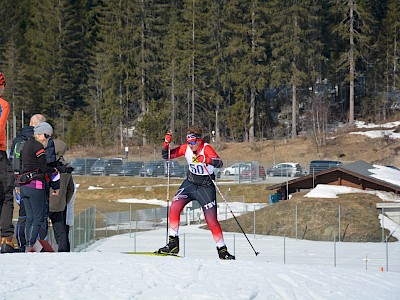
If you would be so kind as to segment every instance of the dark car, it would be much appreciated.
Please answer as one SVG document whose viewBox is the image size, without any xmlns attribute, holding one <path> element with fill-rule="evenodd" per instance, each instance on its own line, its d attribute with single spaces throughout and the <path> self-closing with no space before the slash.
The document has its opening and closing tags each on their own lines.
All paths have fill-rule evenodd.
<svg viewBox="0 0 400 300">
<path fill-rule="evenodd" d="M 302 169 L 299 163 L 292 163 L 286 162 L 288 163 L 281 163 L 267 169 L 266 172 L 269 176 L 283 176 L 294 177 L 301 176 L 302 174 Z"/>
<path fill-rule="evenodd" d="M 178 162 L 171 160 L 170 163 L 170 177 L 185 177 L 188 169 L 187 166 L 188 165 L 183 165 Z M 165 176 L 168 176 L 168 164 L 166 160 L 165 162 L 165 167 L 164 165 L 165 171 Z"/>
<path fill-rule="evenodd" d="M 119 171 L 118 175 L 121 176 L 132 176 L 139 175 L 140 169 L 145 165 L 143 164 L 145 163 L 141 162 L 128 161 L 124 163 L 121 170 Z"/>
<path fill-rule="evenodd" d="M 310 174 L 314 174 L 318 172 L 326 170 L 330 168 L 338 166 L 342 164 L 340 161 L 321 160 L 314 160 L 310 162 L 309 173 Z"/>
<path fill-rule="evenodd" d="M 123 160 L 120 158 L 116 158 L 114 159 L 110 159 L 105 167 L 105 175 L 118 175 L 118 174 L 121 170 L 123 166 Z"/>
<path fill-rule="evenodd" d="M 111 175 L 117 175 L 120 171 L 122 168 L 123 163 L 122 159 L 117 159 L 119 158 L 113 159 L 109 159 L 99 158 L 92 166 L 90 172 L 91 175 L 104 175 L 102 176 Z"/>
<path fill-rule="evenodd" d="M 141 168 L 139 174 L 142 177 L 151 177 L 164 176 L 166 171 L 166 165 L 164 160 L 160 161 L 154 161 L 148 162 L 143 165 L 145 166 Z"/>
<path fill-rule="evenodd" d="M 258 175 L 257 172 L 257 166 L 255 165 L 251 165 L 253 166 L 246 166 L 242 172 L 240 174 L 240 180 L 255 180 L 260 179 L 265 180 L 266 178 L 266 172 L 264 167 L 260 165 L 258 165 Z"/>
<path fill-rule="evenodd" d="M 95 158 L 76 158 L 71 162 L 71 166 L 75 169 L 74 170 L 72 173 L 72 174 L 77 175 L 86 175 L 90 174 L 90 172 L 92 165 L 99 159 Z"/>
</svg>

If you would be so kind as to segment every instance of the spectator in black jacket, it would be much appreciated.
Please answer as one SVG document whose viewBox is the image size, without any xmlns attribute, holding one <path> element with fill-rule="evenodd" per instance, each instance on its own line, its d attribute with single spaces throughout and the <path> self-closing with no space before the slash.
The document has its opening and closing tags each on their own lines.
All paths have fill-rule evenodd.
<svg viewBox="0 0 400 300">
<path fill-rule="evenodd" d="M 16 182 L 20 185 L 21 199 L 25 207 L 27 219 L 25 232 L 27 243 L 26 250 L 33 246 L 37 239 L 45 239 L 47 232 L 48 198 L 49 200 L 48 185 L 53 189 L 52 194 L 57 195 L 60 187 L 59 174 L 54 167 L 49 167 L 46 161 L 45 148 L 53 132 L 51 125 L 46 122 L 43 122 L 34 127 L 34 135 L 27 140 L 21 154 L 21 158 L 23 167 L 21 174 L 16 176 Z"/>
<path fill-rule="evenodd" d="M 20 190 L 18 184 L 16 184 L 15 193 L 16 202 L 19 204 L 19 214 L 16 231 L 16 237 L 18 242 L 19 252 L 25 252 L 26 241 L 25 236 L 26 214 L 25 208 L 20 196 Z M 11 164 L 15 154 L 14 151 L 17 144 L 22 141 L 26 141 L 34 135 L 34 127 L 40 123 L 46 121 L 45 115 L 40 114 L 35 114 L 30 118 L 30 122 L 29 126 L 23 128 L 18 136 L 13 140 L 9 155 L 11 162 Z M 54 143 L 52 138 L 50 138 L 45 149 L 46 153 L 46 161 L 50 166 L 54 166 L 56 160 L 56 156 Z"/>
</svg>

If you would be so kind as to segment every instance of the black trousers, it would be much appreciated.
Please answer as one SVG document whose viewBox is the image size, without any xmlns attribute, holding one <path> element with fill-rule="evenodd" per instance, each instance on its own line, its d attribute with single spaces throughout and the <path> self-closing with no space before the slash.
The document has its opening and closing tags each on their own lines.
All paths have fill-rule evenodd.
<svg viewBox="0 0 400 300">
<path fill-rule="evenodd" d="M 0 151 L 0 217 L 1 237 L 8 237 L 13 236 L 14 232 L 14 227 L 12 223 L 13 211 L 14 207 L 13 200 L 14 176 L 11 165 L 8 159 L 5 151 Z"/>
<path fill-rule="evenodd" d="M 23 202 L 24 201 L 20 201 L 19 215 L 17 225 L 16 232 L 16 236 L 18 243 L 20 253 L 21 252 L 25 252 L 26 244 L 25 227 L 26 229 L 26 215 L 25 208 Z"/>
<path fill-rule="evenodd" d="M 63 211 L 59 212 L 49 212 L 49 219 L 51 220 L 53 228 L 56 241 L 58 245 L 58 252 L 69 252 L 69 242 L 67 229 Z"/>
</svg>

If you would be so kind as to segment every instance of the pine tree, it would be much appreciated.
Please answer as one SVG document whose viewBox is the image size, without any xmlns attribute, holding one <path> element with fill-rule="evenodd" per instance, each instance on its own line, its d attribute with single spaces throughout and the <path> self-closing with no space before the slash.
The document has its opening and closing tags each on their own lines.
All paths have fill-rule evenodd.
<svg viewBox="0 0 400 300">
<path fill-rule="evenodd" d="M 363 57 L 362 53 L 368 45 L 370 40 L 369 36 L 370 28 L 369 23 L 373 18 L 365 8 L 366 3 L 362 1 L 352 0 L 333 0 L 332 10 L 338 17 L 338 22 L 334 27 L 334 32 L 338 34 L 339 39 L 347 41 L 347 46 L 345 50 L 342 54 L 338 63 L 340 69 L 344 69 L 348 71 L 348 80 L 350 85 L 349 94 L 349 124 L 354 124 L 354 83 L 356 78 L 357 64 L 358 60 Z"/>
<path fill-rule="evenodd" d="M 386 112 L 389 107 L 395 105 L 398 101 L 400 85 L 400 81 L 398 80 L 400 67 L 400 1 L 388 0 L 386 17 L 383 22 L 383 27 L 381 33 L 382 42 L 381 46 L 384 50 L 378 53 L 384 53 L 385 70 L 384 72 L 385 76 L 384 80 L 386 93 L 386 104 L 384 108 L 384 118 L 386 118 Z"/>
<path fill-rule="evenodd" d="M 224 50 L 224 55 L 229 62 L 229 71 L 234 92 L 235 101 L 245 101 L 249 103 L 249 112 L 242 112 L 248 117 L 248 121 L 245 125 L 245 139 L 253 143 L 255 136 L 254 132 L 256 100 L 257 94 L 263 90 L 266 84 L 266 65 L 267 61 L 266 52 L 266 19 L 267 19 L 265 2 L 253 0 L 249 2 L 237 1 L 227 1 L 224 11 L 225 28 L 224 32 L 228 41 Z"/>
<path fill-rule="evenodd" d="M 318 15 L 320 8 L 319 2 L 311 0 L 307 1 L 298 1 L 296 0 L 283 2 L 276 0 L 269 3 L 272 32 L 270 37 L 272 52 L 271 73 L 273 86 L 278 87 L 285 84 L 290 84 L 292 93 L 292 119 L 291 123 L 292 129 L 291 138 L 297 138 L 297 129 L 298 99 L 297 92 L 300 87 L 307 87 L 306 84 L 310 83 L 311 75 L 311 71 L 321 58 L 321 45 L 318 34 Z"/>
</svg>

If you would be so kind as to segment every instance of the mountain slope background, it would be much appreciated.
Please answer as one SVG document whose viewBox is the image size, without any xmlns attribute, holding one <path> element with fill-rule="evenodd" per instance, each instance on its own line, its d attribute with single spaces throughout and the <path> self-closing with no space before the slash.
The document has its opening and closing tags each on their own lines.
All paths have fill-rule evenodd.
<svg viewBox="0 0 400 300">
<path fill-rule="evenodd" d="M 341 216 L 340 240 L 352 242 L 380 242 L 382 233 L 379 218 L 380 211 L 376 207 L 376 203 L 383 201 L 376 196 L 364 194 L 341 194 L 338 199 L 316 199 L 304 197 L 304 193 L 295 193 L 290 201 L 284 201 L 260 210 L 256 212 L 256 233 L 261 234 L 295 237 L 296 231 L 294 214 L 297 206 L 298 215 L 297 226 L 297 237 L 302 239 L 331 241 L 335 238 L 339 240 L 338 225 L 338 210 L 340 205 Z M 388 137 L 382 130 L 387 130 L 387 126 L 373 128 L 378 137 L 373 138 L 363 135 L 349 133 L 371 131 L 371 129 L 354 127 L 339 129 L 326 140 L 326 145 L 318 147 L 313 138 L 300 137 L 294 140 L 269 140 L 253 143 L 211 143 L 228 167 L 230 162 L 244 161 L 258 161 L 267 168 L 276 163 L 288 161 L 298 162 L 305 166 L 312 160 L 317 159 L 339 160 L 344 163 L 360 160 L 375 164 L 400 166 L 399 154 L 400 150 L 399 140 Z M 77 209 L 84 209 L 95 204 L 101 212 L 127 210 L 129 205 L 114 202 L 113 200 L 129 198 L 148 199 L 165 199 L 166 187 L 156 185 L 167 182 L 165 178 L 149 178 L 141 180 L 137 178 L 75 176 L 76 180 L 81 186 L 77 193 Z M 247 203 L 267 202 L 270 191 L 264 190 L 268 183 L 262 181 L 257 184 L 224 185 L 219 186 L 223 194 L 230 193 L 244 198 Z M 154 147 L 131 147 L 129 156 L 129 160 L 147 160 L 160 159 L 161 145 Z M 110 148 L 104 150 L 88 148 L 84 149 L 71 149 L 68 154 L 71 158 L 80 156 L 109 157 L 123 156 L 117 150 Z M 254 213 L 249 213 L 238 218 L 245 231 L 251 234 L 254 230 Z M 234 219 L 222 222 L 223 231 L 241 232 Z M 99 186 L 102 190 L 88 190 L 88 186 Z M 148 205 L 135 205 L 136 209 L 150 208 Z M 183 180 L 174 178 L 171 183 L 178 184 Z M 171 187 L 171 198 L 177 187 Z M 391 128 L 396 133 L 400 132 L 399 128 Z M 223 201 L 218 194 L 219 202 Z"/>
</svg>

